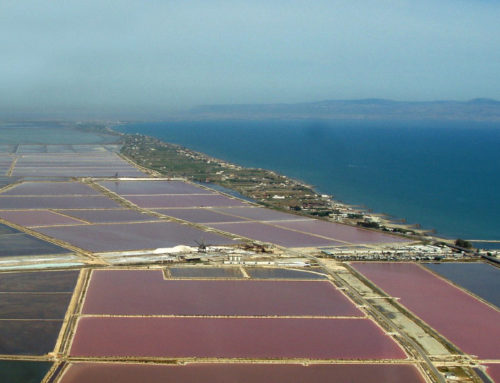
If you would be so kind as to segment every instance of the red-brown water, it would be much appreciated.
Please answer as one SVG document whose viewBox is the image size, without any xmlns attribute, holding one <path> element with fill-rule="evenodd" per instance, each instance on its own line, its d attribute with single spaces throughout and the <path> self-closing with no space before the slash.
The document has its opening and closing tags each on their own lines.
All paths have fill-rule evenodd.
<svg viewBox="0 0 500 383">
<path fill-rule="evenodd" d="M 219 224 L 210 224 L 210 226 L 224 231 L 261 241 L 273 243 L 286 247 L 304 247 L 331 246 L 339 245 L 342 244 L 331 239 L 323 238 L 293 231 L 267 224 L 255 222 L 245 222 L 241 223 Z"/>
<path fill-rule="evenodd" d="M 184 195 L 147 195 L 143 196 L 139 195 L 124 196 L 124 198 L 141 207 L 148 208 L 190 207 L 230 206 L 244 206 L 248 204 L 238 199 L 230 198 L 223 195 L 213 194 L 196 195 L 190 194 L 186 194 Z"/>
<path fill-rule="evenodd" d="M 112 271 L 96 270 L 92 275 L 83 310 L 83 314 L 142 315 L 206 315 L 309 316 L 364 316 L 361 311 L 328 281 L 290 281 L 240 280 L 236 281 L 226 280 L 164 280 L 161 271 L 129 270 Z"/>
<path fill-rule="evenodd" d="M 221 222 L 232 222 L 245 221 L 245 219 L 228 215 L 226 214 L 222 214 L 210 209 L 196 208 L 173 208 L 169 209 L 154 209 L 154 211 L 163 214 L 173 217 L 192 222 L 198 223 Z"/>
<path fill-rule="evenodd" d="M 64 210 L 62 213 L 93 223 L 103 223 L 122 222 L 153 221 L 158 220 L 158 218 L 129 209 L 119 210 L 108 210 Z"/>
<path fill-rule="evenodd" d="M 465 352 L 486 359 L 500 359 L 500 312 L 487 305 L 416 264 L 406 263 L 354 263 L 353 267 L 371 280 L 391 296 L 398 297 L 401 303 L 460 348 Z"/>
<path fill-rule="evenodd" d="M 234 207 L 232 208 L 216 208 L 215 210 L 232 215 L 237 216 L 243 217 L 251 220 L 262 221 L 289 220 L 294 220 L 298 219 L 303 220 L 312 220 L 307 217 L 279 212 L 274 210 L 256 207 Z"/>
<path fill-rule="evenodd" d="M 396 343 L 369 319 L 309 319 L 269 318 L 164 318 L 84 317 L 79 320 L 70 355 L 75 356 L 104 357 L 124 357 L 128 356 L 178 358 L 188 357 L 225 358 L 300 358 L 323 359 L 405 359 L 406 355 Z"/>
<path fill-rule="evenodd" d="M 197 246 L 197 241 L 219 245 L 237 243 L 231 239 L 212 233 L 202 231 L 195 228 L 173 222 L 166 222 L 123 224 L 109 224 L 36 228 L 37 231 L 62 240 L 84 249 L 98 252 L 164 248 L 182 245 Z"/>
<path fill-rule="evenodd" d="M 18 159 L 13 171 L 13 175 L 20 176 L 64 176 L 69 177 L 92 176 L 97 176 L 114 177 L 117 172 L 121 176 L 145 177 L 146 175 L 113 153 L 100 153 L 62 154 L 39 153 L 35 154 L 25 154 Z"/>
<path fill-rule="evenodd" d="M 500 364 L 488 364 L 486 365 L 487 369 L 487 374 L 492 378 L 494 382 L 499 383 L 500 383 Z"/>
<path fill-rule="evenodd" d="M 287 228 L 323 236 L 334 239 L 358 244 L 359 243 L 378 243 L 382 242 L 386 243 L 397 242 L 403 242 L 408 241 L 404 238 L 373 231 L 367 230 L 337 223 L 314 220 L 309 221 L 283 222 L 275 223 L 278 225 Z"/>
<path fill-rule="evenodd" d="M 190 364 L 182 366 L 124 364 L 100 364 L 80 363 L 71 365 L 59 383 L 108 383 L 112 382 L 127 383 L 163 383 L 167 382 L 184 383 L 193 383 L 197 382 L 212 383 L 301 383 L 309 382 L 360 383 L 424 383 L 425 381 L 414 366 L 410 365 L 356 364 L 326 364 L 305 366 L 293 364 L 268 365 L 264 364 Z"/>
<path fill-rule="evenodd" d="M 34 195 L 41 196 L 46 195 L 50 196 L 55 195 L 98 195 L 98 192 L 87 185 L 76 182 L 54 182 L 50 183 L 42 182 L 25 182 L 2 193 L 2 195 Z"/>
<path fill-rule="evenodd" d="M 13 211 L 0 211 L 0 217 L 4 219 L 22 226 L 28 227 L 37 226 L 63 225 L 68 224 L 80 224 L 83 222 L 58 214 L 54 213 L 48 210 Z"/>
<path fill-rule="evenodd" d="M 114 192 L 121 195 L 134 195 L 163 194 L 208 194 L 213 193 L 206 189 L 181 181 L 159 181 L 153 180 L 151 181 L 108 181 L 100 182 L 101 185 Z"/>
</svg>

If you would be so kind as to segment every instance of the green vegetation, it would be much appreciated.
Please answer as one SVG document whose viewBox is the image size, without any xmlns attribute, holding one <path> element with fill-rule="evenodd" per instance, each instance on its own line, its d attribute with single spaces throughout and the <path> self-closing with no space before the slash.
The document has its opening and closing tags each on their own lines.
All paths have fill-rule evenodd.
<svg viewBox="0 0 500 383">
<path fill-rule="evenodd" d="M 455 241 L 455 245 L 462 248 L 469 249 L 473 247 L 471 243 L 470 242 L 459 238 Z"/>
<path fill-rule="evenodd" d="M 311 188 L 297 181 L 268 170 L 252 168 L 245 168 L 219 160 L 174 144 L 166 143 L 152 137 L 137 135 L 126 135 L 122 137 L 124 145 L 121 153 L 143 167 L 149 168 L 167 177 L 183 177 L 195 181 L 213 183 L 231 189 L 264 205 L 282 210 L 294 211 L 304 214 L 325 217 L 329 216 L 332 212 L 330 199 L 321 197 Z"/>
<path fill-rule="evenodd" d="M 380 228 L 380 224 L 375 222 L 358 222 L 357 224 L 360 226 L 367 228 L 372 228 L 376 229 Z"/>
<path fill-rule="evenodd" d="M 405 235 L 420 236 L 415 230 L 402 229 L 392 225 L 387 225 L 387 221 L 375 220 L 363 212 L 333 200 L 329 195 L 320 195 L 311 187 L 305 184 L 269 170 L 254 168 L 246 168 L 220 160 L 175 144 L 167 143 L 153 137 L 136 134 L 121 134 L 122 154 L 144 168 L 152 170 L 161 176 L 170 178 L 181 177 L 197 182 L 212 183 L 235 191 L 242 195 L 255 201 L 263 206 L 274 209 L 317 218 L 391 232 L 398 232 Z"/>
</svg>

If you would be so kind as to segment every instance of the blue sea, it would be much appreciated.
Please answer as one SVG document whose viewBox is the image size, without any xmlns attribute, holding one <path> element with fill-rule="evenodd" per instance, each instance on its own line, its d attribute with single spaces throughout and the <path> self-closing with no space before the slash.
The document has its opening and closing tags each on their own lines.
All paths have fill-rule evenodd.
<svg viewBox="0 0 500 383">
<path fill-rule="evenodd" d="M 315 186 L 320 192 L 329 194 L 346 203 L 357 205 L 420 225 L 427 229 L 435 229 L 440 235 L 451 238 L 500 240 L 500 204 L 498 200 L 500 192 L 500 123 L 443 122 L 433 121 L 343 121 L 271 120 L 267 121 L 196 121 L 137 123 L 120 127 L 120 131 L 155 136 L 165 141 L 179 144 L 240 165 L 271 169 Z"/>
</svg>

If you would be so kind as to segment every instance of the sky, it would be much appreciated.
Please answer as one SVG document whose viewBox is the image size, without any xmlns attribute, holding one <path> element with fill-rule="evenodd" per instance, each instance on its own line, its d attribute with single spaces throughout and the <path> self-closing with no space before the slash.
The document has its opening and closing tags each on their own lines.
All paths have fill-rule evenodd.
<svg viewBox="0 0 500 383">
<path fill-rule="evenodd" d="M 84 0 L 0 0 L 0 116 L 23 115 L 113 117 L 158 116 L 204 104 L 290 103 L 337 99 L 382 98 L 417 101 L 450 99 L 465 100 L 480 97 L 500 99 L 500 0 L 316 0 L 312 1 L 294 0 Z"/>
</svg>

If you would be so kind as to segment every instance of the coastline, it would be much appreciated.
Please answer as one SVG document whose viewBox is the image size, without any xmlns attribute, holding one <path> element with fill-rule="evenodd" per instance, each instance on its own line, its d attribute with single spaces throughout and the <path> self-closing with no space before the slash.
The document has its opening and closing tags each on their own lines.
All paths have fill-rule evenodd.
<svg viewBox="0 0 500 383">
<path fill-rule="evenodd" d="M 183 177 L 195 182 L 214 184 L 233 191 L 264 207 L 308 217 L 360 227 L 364 229 L 390 233 L 424 243 L 441 243 L 453 246 L 454 240 L 431 235 L 432 231 L 420 229 L 418 224 L 407 224 L 398 219 L 382 213 L 373 213 L 369 209 L 344 203 L 329 195 L 321 194 L 310 185 L 302 181 L 282 175 L 274 171 L 258 168 L 246 168 L 179 145 L 166 142 L 157 138 L 140 134 L 123 133 L 112 129 L 118 125 L 112 125 L 105 129 L 121 136 L 123 145 L 120 154 L 131 161 L 150 171 L 150 174 L 171 177 Z M 174 158 L 184 163 L 179 167 L 173 166 Z M 242 173 L 245 177 L 241 178 Z"/>
<path fill-rule="evenodd" d="M 410 224 L 418 223 L 426 230 L 436 229 L 435 235 L 449 239 L 463 238 L 498 239 L 498 209 L 495 205 L 494 191 L 500 187 L 497 147 L 500 142 L 500 130 L 482 126 L 472 127 L 464 122 L 451 124 L 437 122 L 417 124 L 389 121 L 383 123 L 342 121 L 319 122 L 315 121 L 214 121 L 196 122 L 188 120 L 179 122 L 129 122 L 117 128 L 120 132 L 133 134 L 138 133 L 155 137 L 168 142 L 175 143 L 242 166 L 270 169 L 313 185 L 318 193 L 332 194 L 336 200 L 389 215 L 394 222 L 403 217 Z"/>
</svg>

